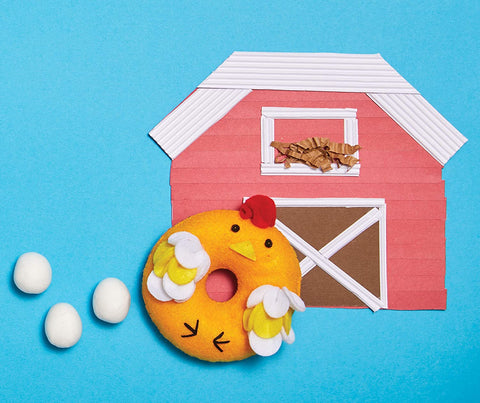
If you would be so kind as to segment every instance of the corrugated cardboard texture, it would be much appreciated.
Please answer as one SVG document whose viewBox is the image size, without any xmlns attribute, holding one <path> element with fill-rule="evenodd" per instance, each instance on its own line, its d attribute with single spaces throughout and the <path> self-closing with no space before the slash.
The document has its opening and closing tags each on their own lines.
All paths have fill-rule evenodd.
<svg viewBox="0 0 480 403">
<path fill-rule="evenodd" d="M 277 218 L 315 248 L 319 250 L 370 210 L 369 208 L 322 207 L 304 208 L 279 207 L 277 211 Z M 377 222 L 330 258 L 331 261 L 375 295 L 380 297 L 379 233 L 379 225 Z M 366 306 L 357 297 L 338 283 L 317 266 L 303 277 L 301 295 L 307 306 Z M 300 261 L 306 257 L 297 251 L 297 255 Z"/>
</svg>

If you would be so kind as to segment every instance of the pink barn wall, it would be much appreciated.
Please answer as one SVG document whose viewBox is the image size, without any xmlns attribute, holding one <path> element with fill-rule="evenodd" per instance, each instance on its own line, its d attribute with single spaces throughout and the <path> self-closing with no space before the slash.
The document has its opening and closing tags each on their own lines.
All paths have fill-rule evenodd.
<svg viewBox="0 0 480 403">
<path fill-rule="evenodd" d="M 444 195 L 444 183 L 441 178 L 441 165 L 432 157 L 366 95 L 359 93 L 332 93 L 289 91 L 256 91 L 249 94 L 224 117 L 207 131 L 172 162 L 171 176 L 172 214 L 173 224 L 197 212 L 218 208 L 237 209 L 243 197 L 255 194 L 265 194 L 271 197 L 307 197 L 306 188 L 316 187 L 316 197 L 342 197 L 385 198 L 387 206 L 387 268 L 389 309 L 444 309 L 446 304 L 445 275 L 445 249 L 444 226 L 446 215 L 446 201 Z M 333 108 L 357 108 L 361 168 L 359 177 L 287 176 L 261 176 L 260 118 L 262 106 Z M 329 131 L 337 133 L 336 123 L 321 123 L 326 132 L 319 135 L 327 136 Z M 282 130 L 289 130 L 289 121 L 282 125 Z"/>
</svg>

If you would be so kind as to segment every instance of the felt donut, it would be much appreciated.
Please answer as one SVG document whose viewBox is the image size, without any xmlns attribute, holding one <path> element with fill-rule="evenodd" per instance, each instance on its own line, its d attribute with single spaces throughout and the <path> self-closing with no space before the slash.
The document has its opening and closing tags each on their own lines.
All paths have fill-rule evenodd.
<svg viewBox="0 0 480 403">
<path fill-rule="evenodd" d="M 229 210 L 215 210 L 201 213 L 190 217 L 170 228 L 159 240 L 150 253 L 143 273 L 142 292 L 147 312 L 163 336 L 175 346 L 187 354 L 208 361 L 227 361 L 242 360 L 255 354 L 269 356 L 276 353 L 283 342 L 292 343 L 295 337 L 291 324 L 293 311 L 305 311 L 305 306 L 300 297 L 301 273 L 296 254 L 286 238 L 275 227 L 275 203 L 269 198 L 258 194 L 245 201 L 239 211 Z M 231 287 L 228 297 L 224 299 L 212 279 L 220 278 L 219 273 L 227 274 Z"/>
</svg>

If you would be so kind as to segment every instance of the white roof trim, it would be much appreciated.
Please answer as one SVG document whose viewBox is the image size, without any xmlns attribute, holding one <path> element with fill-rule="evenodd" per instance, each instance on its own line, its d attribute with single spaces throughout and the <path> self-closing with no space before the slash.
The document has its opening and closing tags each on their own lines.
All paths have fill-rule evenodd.
<svg viewBox="0 0 480 403">
<path fill-rule="evenodd" d="M 232 108 L 254 89 L 354 92 L 365 93 L 438 161 L 443 166 L 467 140 L 402 77 L 378 54 L 368 55 L 320 53 L 281 53 L 235 52 L 220 66 L 183 102 L 154 128 L 149 134 L 173 160 L 209 128 L 228 113 Z"/>
<path fill-rule="evenodd" d="M 369 54 L 299 53 L 235 52 L 223 62 L 209 77 L 200 84 L 199 88 L 235 88 L 312 91 L 351 92 L 410 93 L 418 92 L 378 54 Z"/>
<path fill-rule="evenodd" d="M 252 91 L 250 90 L 228 89 L 197 89 L 155 127 L 149 134 L 173 160 L 175 158 L 209 128 L 223 117 L 239 102 Z"/>
<path fill-rule="evenodd" d="M 443 165 L 456 153 L 467 140 L 460 132 L 456 129 L 436 110 L 420 95 L 410 94 L 374 94 L 368 93 L 367 95 L 421 145 L 439 162 Z"/>
</svg>

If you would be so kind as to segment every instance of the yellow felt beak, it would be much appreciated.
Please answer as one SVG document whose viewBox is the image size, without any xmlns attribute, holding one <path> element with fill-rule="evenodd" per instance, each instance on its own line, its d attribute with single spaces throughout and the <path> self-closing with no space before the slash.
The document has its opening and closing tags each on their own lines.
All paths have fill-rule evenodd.
<svg viewBox="0 0 480 403">
<path fill-rule="evenodd" d="M 254 251 L 253 246 L 250 241 L 245 241 L 241 242 L 229 245 L 229 248 L 234 251 L 247 258 L 253 261 L 256 261 L 256 256 Z"/>
</svg>

